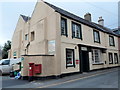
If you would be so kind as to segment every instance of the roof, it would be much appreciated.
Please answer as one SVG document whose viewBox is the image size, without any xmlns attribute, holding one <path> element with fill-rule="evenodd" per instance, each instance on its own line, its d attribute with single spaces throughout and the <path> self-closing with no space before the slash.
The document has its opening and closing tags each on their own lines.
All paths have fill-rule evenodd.
<svg viewBox="0 0 120 90">
<path fill-rule="evenodd" d="M 82 18 L 67 11 L 53 5 L 47 2 L 45 2 L 47 5 L 54 9 L 54 10 L 62 15 L 74 20 L 86 25 L 96 29 L 103 32 L 117 36 L 119 35 L 116 34 L 110 29 L 100 25 L 89 21 Z"/>
<path fill-rule="evenodd" d="M 32 18 L 29 17 L 24 15 L 20 15 L 23 19 L 25 22 L 26 22 Z"/>
<path fill-rule="evenodd" d="M 113 32 L 116 33 L 120 38 L 120 27 L 113 29 Z"/>
</svg>

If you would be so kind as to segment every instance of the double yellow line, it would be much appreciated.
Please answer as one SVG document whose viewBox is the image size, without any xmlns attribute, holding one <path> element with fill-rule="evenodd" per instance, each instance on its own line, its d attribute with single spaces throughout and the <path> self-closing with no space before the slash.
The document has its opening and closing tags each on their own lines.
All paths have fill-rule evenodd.
<svg viewBox="0 0 120 90">
<path fill-rule="evenodd" d="M 69 80 L 67 81 L 54 84 L 52 84 L 44 86 L 38 87 L 39 88 L 45 88 L 53 86 L 59 85 L 72 82 L 79 80 L 88 78 L 93 77 L 95 76 L 104 74 L 116 71 L 118 70 L 114 70 L 112 71 L 99 73 L 89 76 L 79 78 L 71 80 Z"/>
</svg>

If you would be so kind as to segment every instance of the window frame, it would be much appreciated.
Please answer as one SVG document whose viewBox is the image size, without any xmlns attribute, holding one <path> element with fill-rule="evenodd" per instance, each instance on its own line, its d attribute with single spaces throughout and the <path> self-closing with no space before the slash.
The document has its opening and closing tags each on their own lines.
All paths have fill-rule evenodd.
<svg viewBox="0 0 120 90">
<path fill-rule="evenodd" d="M 61 35 L 68 37 L 67 28 L 67 19 L 63 17 L 61 17 Z M 63 35 L 62 30 L 62 20 L 66 21 L 65 22 L 65 28 L 64 32 L 65 32 Z"/>
<path fill-rule="evenodd" d="M 25 41 L 28 40 L 28 34 L 25 34 Z"/>
<path fill-rule="evenodd" d="M 114 53 L 114 62 L 115 64 L 118 64 L 118 55 L 117 53 Z M 116 63 L 115 58 L 116 55 L 117 62 L 117 63 Z"/>
<path fill-rule="evenodd" d="M 74 49 L 72 49 L 66 48 L 66 68 L 70 67 L 74 67 L 75 69 L 75 58 Z M 67 50 L 71 50 L 73 53 L 73 64 L 72 65 L 68 65 L 67 62 Z"/>
<path fill-rule="evenodd" d="M 72 21 L 71 23 L 72 29 L 72 39 L 73 38 L 81 39 L 82 41 L 82 29 L 81 24 L 79 24 L 75 22 Z M 80 36 L 79 34 L 80 37 L 75 36 L 73 32 L 77 30 L 74 30 L 73 29 L 74 29 L 73 26 L 73 25 L 77 25 L 75 26 L 79 27 L 80 32 L 79 30 Z"/>
<path fill-rule="evenodd" d="M 102 58 L 101 54 L 102 56 L 102 54 L 101 50 L 98 49 L 92 49 L 92 64 L 103 64 Z M 97 50 L 98 54 L 98 58 L 99 60 L 98 61 L 100 62 L 95 62 L 97 61 L 95 57 L 96 57 L 95 52 L 95 50 Z"/>
<path fill-rule="evenodd" d="M 95 44 L 96 43 L 100 43 L 101 42 L 100 39 L 100 32 L 96 30 L 93 30 L 93 35 Z M 98 33 L 98 37 L 99 41 L 96 41 L 95 36 L 95 32 Z"/>
<path fill-rule="evenodd" d="M 110 52 L 108 53 L 109 57 L 109 64 L 113 64 L 113 53 Z M 110 62 L 110 54 L 112 57 L 112 62 Z"/>
<path fill-rule="evenodd" d="M 109 35 L 109 45 L 111 46 L 115 46 L 115 43 L 114 36 Z M 113 45 L 111 45 L 110 41 L 111 43 L 110 38 L 114 39 L 113 40 Z"/>
<path fill-rule="evenodd" d="M 35 40 L 35 32 L 33 30 L 31 33 L 31 42 Z M 33 35 L 33 39 L 32 37 L 32 33 L 34 33 Z"/>
</svg>

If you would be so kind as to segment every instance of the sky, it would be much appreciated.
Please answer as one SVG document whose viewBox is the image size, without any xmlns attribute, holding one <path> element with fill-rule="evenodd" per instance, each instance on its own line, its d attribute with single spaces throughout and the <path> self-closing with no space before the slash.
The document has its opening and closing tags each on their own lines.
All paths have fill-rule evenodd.
<svg viewBox="0 0 120 90">
<path fill-rule="evenodd" d="M 56 6 L 68 11 L 74 14 L 83 18 L 84 18 L 84 15 L 89 12 L 90 13 L 92 14 L 92 22 L 94 22 L 98 23 L 98 17 L 102 16 L 105 22 L 105 26 L 112 29 L 118 27 L 118 1 L 120 0 L 90 0 L 92 1 L 84 0 L 44 0 L 50 3 L 55 5 Z M 4 0 L 0 0 L 0 45 L 2 45 L 2 47 L 7 40 L 11 40 L 16 27 L 16 25 L 20 15 L 21 14 L 28 16 L 32 16 L 30 15 L 32 14 L 37 1 L 37 0 Z"/>
</svg>

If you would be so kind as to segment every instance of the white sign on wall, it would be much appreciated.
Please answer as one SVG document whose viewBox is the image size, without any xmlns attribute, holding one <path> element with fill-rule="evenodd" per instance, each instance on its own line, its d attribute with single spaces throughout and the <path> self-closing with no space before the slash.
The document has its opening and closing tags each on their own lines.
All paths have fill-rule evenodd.
<svg viewBox="0 0 120 90">
<path fill-rule="evenodd" d="M 87 51 L 87 47 L 81 47 L 82 52 L 83 51 Z"/>
<path fill-rule="evenodd" d="M 54 54 L 55 52 L 55 40 L 50 40 L 52 41 L 48 41 L 48 53 L 50 54 Z"/>
</svg>

